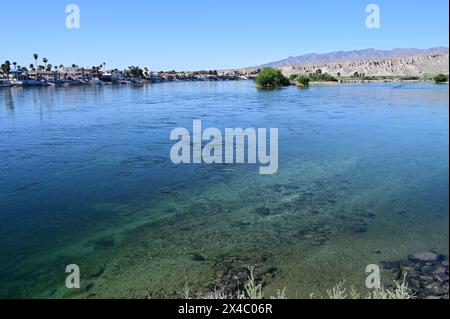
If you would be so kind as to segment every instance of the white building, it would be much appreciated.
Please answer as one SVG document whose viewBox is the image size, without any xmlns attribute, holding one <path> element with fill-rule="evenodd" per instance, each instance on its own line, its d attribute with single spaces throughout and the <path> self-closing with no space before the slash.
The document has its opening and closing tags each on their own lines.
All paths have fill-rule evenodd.
<svg viewBox="0 0 450 319">
<path fill-rule="evenodd" d="M 80 81 L 84 79 L 85 72 L 84 68 L 76 67 L 64 67 L 60 72 L 63 78 L 75 80 L 80 80 Z"/>
<path fill-rule="evenodd" d="M 124 73 L 122 71 L 114 70 L 112 71 L 111 72 L 111 79 L 114 81 L 123 81 L 124 79 Z"/>
</svg>

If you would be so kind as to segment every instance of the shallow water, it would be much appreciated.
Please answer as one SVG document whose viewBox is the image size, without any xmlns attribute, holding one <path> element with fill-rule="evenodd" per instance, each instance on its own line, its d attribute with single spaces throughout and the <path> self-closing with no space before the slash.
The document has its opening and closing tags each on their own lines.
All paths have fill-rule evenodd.
<svg viewBox="0 0 450 319">
<path fill-rule="evenodd" d="M 344 279 L 358 287 L 363 286 L 365 265 L 388 260 L 401 259 L 420 250 L 429 249 L 448 255 L 449 175 L 448 85 L 418 84 L 374 84 L 313 87 L 306 89 L 289 88 L 273 91 L 257 91 L 251 82 L 196 82 L 192 83 L 169 83 L 140 87 L 127 86 L 14 89 L 0 89 L 0 297 L 124 297 L 128 298 L 175 297 L 186 281 L 194 291 L 204 292 L 217 275 L 217 260 L 237 257 L 241 266 L 278 267 L 278 274 L 263 287 L 267 296 L 285 287 L 288 297 L 307 297 L 312 293 L 319 295 L 339 281 Z M 192 128 L 192 119 L 202 119 L 203 127 L 279 127 L 279 169 L 276 175 L 258 175 L 258 165 L 173 165 L 169 158 L 171 130 L 176 127 Z M 65 266 L 73 263 L 80 265 L 83 289 L 76 291 L 65 289 Z M 195 253 L 204 256 L 206 261 L 194 260 Z"/>
</svg>

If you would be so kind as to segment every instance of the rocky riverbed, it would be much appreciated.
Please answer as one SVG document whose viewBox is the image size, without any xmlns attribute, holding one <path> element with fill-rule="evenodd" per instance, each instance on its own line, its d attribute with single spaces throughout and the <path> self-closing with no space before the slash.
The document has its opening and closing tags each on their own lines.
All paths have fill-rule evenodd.
<svg viewBox="0 0 450 319">
<path fill-rule="evenodd" d="M 449 295 L 449 263 L 448 256 L 442 255 L 432 251 L 422 251 L 409 256 L 408 259 L 391 262 L 384 262 L 383 267 L 384 271 L 396 280 L 402 280 L 405 278 L 411 291 L 415 294 L 415 298 L 422 299 L 448 299 Z"/>
<path fill-rule="evenodd" d="M 383 286 L 388 289 L 394 289 L 394 281 L 401 282 L 405 280 L 414 299 L 449 299 L 449 261 L 447 256 L 431 251 L 423 251 L 410 255 L 407 259 L 395 261 L 388 261 L 382 262 L 382 276 Z M 249 280 L 251 274 L 249 268 L 244 266 L 249 263 L 249 259 L 238 255 L 230 255 L 221 257 L 216 259 L 213 266 L 215 277 L 208 288 L 209 292 L 219 289 L 223 291 L 225 295 L 234 296 L 245 290 L 244 283 Z M 275 280 L 281 270 L 277 266 L 264 267 L 260 264 L 256 263 L 253 274 L 255 282 L 263 287 Z M 272 255 L 261 255 L 261 262 L 267 261 Z"/>
<path fill-rule="evenodd" d="M 236 296 L 245 289 L 244 284 L 251 278 L 251 271 L 249 267 L 243 266 L 249 262 L 249 258 L 237 255 L 229 255 L 217 258 L 213 266 L 215 275 L 213 282 L 208 287 L 210 291 L 217 289 L 222 289 L 226 295 Z M 253 269 L 252 267 L 254 280 L 257 284 L 261 284 L 263 287 L 279 274 L 279 269 L 274 266 L 263 266 L 257 262 L 256 265 Z M 260 261 L 263 262 L 270 258 L 270 254 L 263 254 Z"/>
</svg>

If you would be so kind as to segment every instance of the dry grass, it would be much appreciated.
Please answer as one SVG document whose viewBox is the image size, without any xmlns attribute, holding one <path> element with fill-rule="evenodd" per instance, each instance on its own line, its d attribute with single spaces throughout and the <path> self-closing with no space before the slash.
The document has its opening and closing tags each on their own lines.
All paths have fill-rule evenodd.
<svg viewBox="0 0 450 319">
<path fill-rule="evenodd" d="M 410 299 L 414 298 L 414 294 L 410 292 L 405 276 L 402 282 L 394 281 L 394 287 L 392 290 L 382 287 L 378 289 L 375 289 L 365 296 L 358 292 L 353 286 L 348 289 L 345 286 L 345 281 L 340 282 L 331 289 L 326 290 L 326 297 L 330 299 Z M 184 286 L 180 289 L 179 294 L 183 299 L 263 299 L 264 295 L 262 291 L 262 284 L 257 282 L 255 279 L 253 267 L 249 267 L 249 278 L 244 284 L 244 291 L 238 291 L 236 295 L 227 294 L 223 288 L 224 287 L 218 287 L 204 294 L 193 294 L 186 281 Z M 278 290 L 276 296 L 270 296 L 270 299 L 287 299 L 286 294 L 286 287 L 281 290 Z M 316 298 L 312 293 L 310 298 Z M 324 299 L 321 295 L 319 298 Z"/>
<path fill-rule="evenodd" d="M 262 285 L 261 283 L 257 283 L 254 276 L 254 267 L 249 267 L 249 278 L 246 283 L 245 281 L 244 288 L 245 289 L 244 293 L 239 296 L 239 299 L 263 299 L 264 295 L 262 292 Z"/>
</svg>

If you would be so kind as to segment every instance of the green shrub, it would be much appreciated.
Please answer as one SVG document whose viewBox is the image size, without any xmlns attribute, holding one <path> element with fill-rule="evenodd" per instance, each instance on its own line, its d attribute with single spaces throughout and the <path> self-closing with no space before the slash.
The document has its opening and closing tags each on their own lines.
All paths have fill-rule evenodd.
<svg viewBox="0 0 450 319">
<path fill-rule="evenodd" d="M 405 77 L 400 77 L 400 80 L 406 80 L 404 81 L 411 80 L 420 80 L 420 77 L 416 76 L 403 76 Z"/>
<path fill-rule="evenodd" d="M 295 81 L 300 85 L 305 86 L 309 86 L 310 78 L 306 76 L 299 76 L 295 78 Z"/>
<path fill-rule="evenodd" d="M 290 84 L 290 82 L 288 78 L 283 75 L 281 71 L 276 69 L 270 68 L 264 68 L 257 76 L 255 80 L 255 83 L 258 87 L 263 88 L 274 88 L 291 85 Z"/>
<path fill-rule="evenodd" d="M 433 78 L 435 82 L 435 83 L 439 83 L 446 82 L 448 81 L 448 77 L 446 75 L 439 73 L 441 74 L 438 74 Z"/>
<path fill-rule="evenodd" d="M 317 73 L 311 74 L 309 76 L 311 81 L 318 82 L 338 82 L 338 80 L 334 77 L 331 75 L 327 73 L 321 73 L 315 72 Z"/>
</svg>

